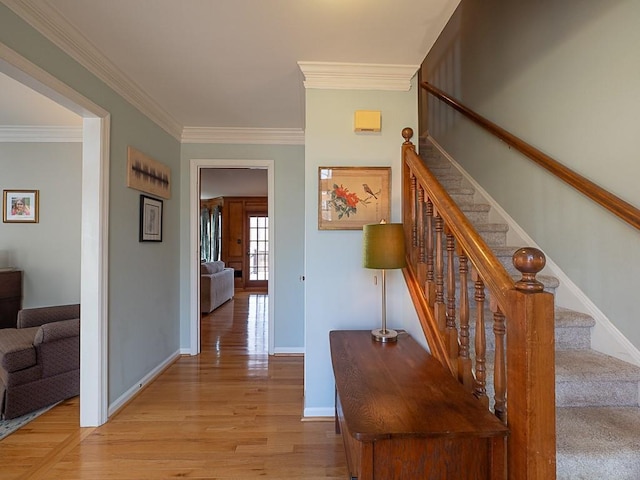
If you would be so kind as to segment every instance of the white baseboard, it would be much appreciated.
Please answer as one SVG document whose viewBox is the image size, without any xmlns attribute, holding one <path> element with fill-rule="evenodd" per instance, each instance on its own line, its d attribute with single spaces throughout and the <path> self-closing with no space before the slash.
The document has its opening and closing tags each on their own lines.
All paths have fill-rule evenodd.
<svg viewBox="0 0 640 480">
<path fill-rule="evenodd" d="M 640 352 L 615 326 L 608 318 L 561 269 L 553 260 L 547 257 L 544 271 L 548 272 L 559 280 L 560 285 L 556 291 L 556 299 L 557 305 L 591 315 L 596 323 L 591 336 L 591 348 L 598 351 L 636 365 L 640 366 Z M 429 136 L 429 139 L 442 155 L 446 157 L 473 187 L 480 196 L 490 205 L 492 210 L 505 222 L 509 225 L 510 241 L 515 237 L 520 241 L 522 246 L 531 246 L 542 250 L 524 230 L 515 221 L 468 173 L 465 169 L 452 158 L 433 138 Z"/>
<path fill-rule="evenodd" d="M 296 356 L 304 355 L 305 351 L 303 347 L 287 347 L 281 348 L 277 347 L 275 348 L 274 349 L 274 355 L 287 356 L 287 355 Z"/>
<path fill-rule="evenodd" d="M 108 406 L 108 416 L 112 415 L 138 394 L 142 389 L 155 380 L 158 375 L 159 375 L 180 356 L 180 352 L 176 351 L 150 372 L 138 381 L 117 399 Z"/>
<path fill-rule="evenodd" d="M 315 408 L 305 408 L 303 414 L 305 419 L 306 418 L 329 417 L 335 417 L 335 409 L 328 407 L 319 407 Z"/>
</svg>

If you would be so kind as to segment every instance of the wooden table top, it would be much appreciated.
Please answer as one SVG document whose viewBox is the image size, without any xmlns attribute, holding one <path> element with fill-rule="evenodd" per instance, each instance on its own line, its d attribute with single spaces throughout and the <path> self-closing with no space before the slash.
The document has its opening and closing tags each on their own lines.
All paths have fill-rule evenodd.
<svg viewBox="0 0 640 480">
<path fill-rule="evenodd" d="M 371 441 L 394 437 L 453 437 L 464 436 L 489 437 L 506 435 L 508 428 L 485 408 L 453 378 L 447 370 L 407 333 L 401 332 L 396 343 L 382 343 L 372 340 L 370 330 L 330 331 L 331 354 L 337 389 L 349 432 L 359 441 Z"/>
</svg>

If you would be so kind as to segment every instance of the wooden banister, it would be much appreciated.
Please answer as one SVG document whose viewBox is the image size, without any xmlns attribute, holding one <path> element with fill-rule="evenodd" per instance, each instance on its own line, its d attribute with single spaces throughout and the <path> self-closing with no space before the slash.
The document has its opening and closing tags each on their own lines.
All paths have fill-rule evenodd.
<svg viewBox="0 0 640 480">
<path fill-rule="evenodd" d="M 535 278 L 545 265 L 544 255 L 538 249 L 522 248 L 513 253 L 513 264 L 522 276 L 517 282 L 512 278 L 474 227 L 415 151 L 410 140 L 414 132 L 408 127 L 401 132 L 405 140 L 402 146 L 403 174 L 403 217 L 408 266 L 403 270 L 410 294 L 432 355 L 438 359 L 465 388 L 509 427 L 507 457 L 502 465 L 492 465 L 492 472 L 497 476 L 506 469 L 508 480 L 555 480 L 555 381 L 554 358 L 554 316 L 553 295 L 543 290 L 543 285 Z M 487 355 L 488 332 L 485 328 L 488 311 L 492 313 L 494 354 L 492 369 L 487 364 L 493 355 Z M 475 339 L 470 339 L 472 310 Z M 491 383 L 494 394 L 492 398 L 487 397 Z"/>
<path fill-rule="evenodd" d="M 556 160 L 467 107 L 440 89 L 427 82 L 422 82 L 421 87 L 477 124 L 574 188 L 636 229 L 640 229 L 640 209 L 623 200 L 581 175 L 560 163 Z"/>
</svg>

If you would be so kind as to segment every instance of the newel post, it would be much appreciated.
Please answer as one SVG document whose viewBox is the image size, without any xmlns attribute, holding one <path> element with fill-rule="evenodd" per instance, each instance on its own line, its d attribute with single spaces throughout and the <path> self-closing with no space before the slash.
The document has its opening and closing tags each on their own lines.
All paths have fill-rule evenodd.
<svg viewBox="0 0 640 480">
<path fill-rule="evenodd" d="M 544 254 L 535 248 L 521 248 L 513 254 L 513 263 L 523 276 L 507 294 L 510 308 L 507 330 L 507 392 L 508 404 L 507 423 L 510 429 L 508 444 L 508 479 L 513 480 L 552 480 L 556 478 L 555 394 L 554 298 L 552 294 L 543 291 L 543 286 L 536 278 L 536 274 L 541 271 L 546 262 Z"/>
<path fill-rule="evenodd" d="M 415 220 L 415 200 L 411 185 L 411 180 L 412 174 L 405 160 L 405 152 L 409 149 L 415 151 L 415 147 L 411 140 L 414 131 L 409 127 L 405 127 L 401 132 L 404 139 L 401 150 L 402 174 L 403 179 L 402 184 L 402 199 L 403 197 L 402 214 L 405 234 L 406 252 L 415 252 L 414 245 L 417 241 L 417 236 Z"/>
</svg>

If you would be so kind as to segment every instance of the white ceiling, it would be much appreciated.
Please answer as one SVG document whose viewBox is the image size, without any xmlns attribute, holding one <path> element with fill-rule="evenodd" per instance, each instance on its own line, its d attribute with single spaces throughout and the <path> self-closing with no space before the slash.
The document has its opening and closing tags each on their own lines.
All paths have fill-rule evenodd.
<svg viewBox="0 0 640 480">
<path fill-rule="evenodd" d="M 419 65 L 460 0 L 108 0 L 0 0 L 42 31 L 41 25 L 54 25 L 85 52 L 91 52 L 94 61 L 128 85 L 132 85 L 149 98 L 156 108 L 181 127 L 304 129 L 304 79 L 297 61 L 398 65 Z M 12 122 L 13 111 L 22 123 L 28 121 L 14 95 L 9 95 L 0 77 L 0 125 Z M 69 120 L 62 114 L 59 121 L 67 125 Z M 47 19 L 39 24 L 32 18 Z"/>
<path fill-rule="evenodd" d="M 0 72 L 0 125 L 23 125 L 56 126 L 64 125 L 75 126 L 82 126 L 82 121 L 81 117 L 7 76 Z"/>
</svg>

